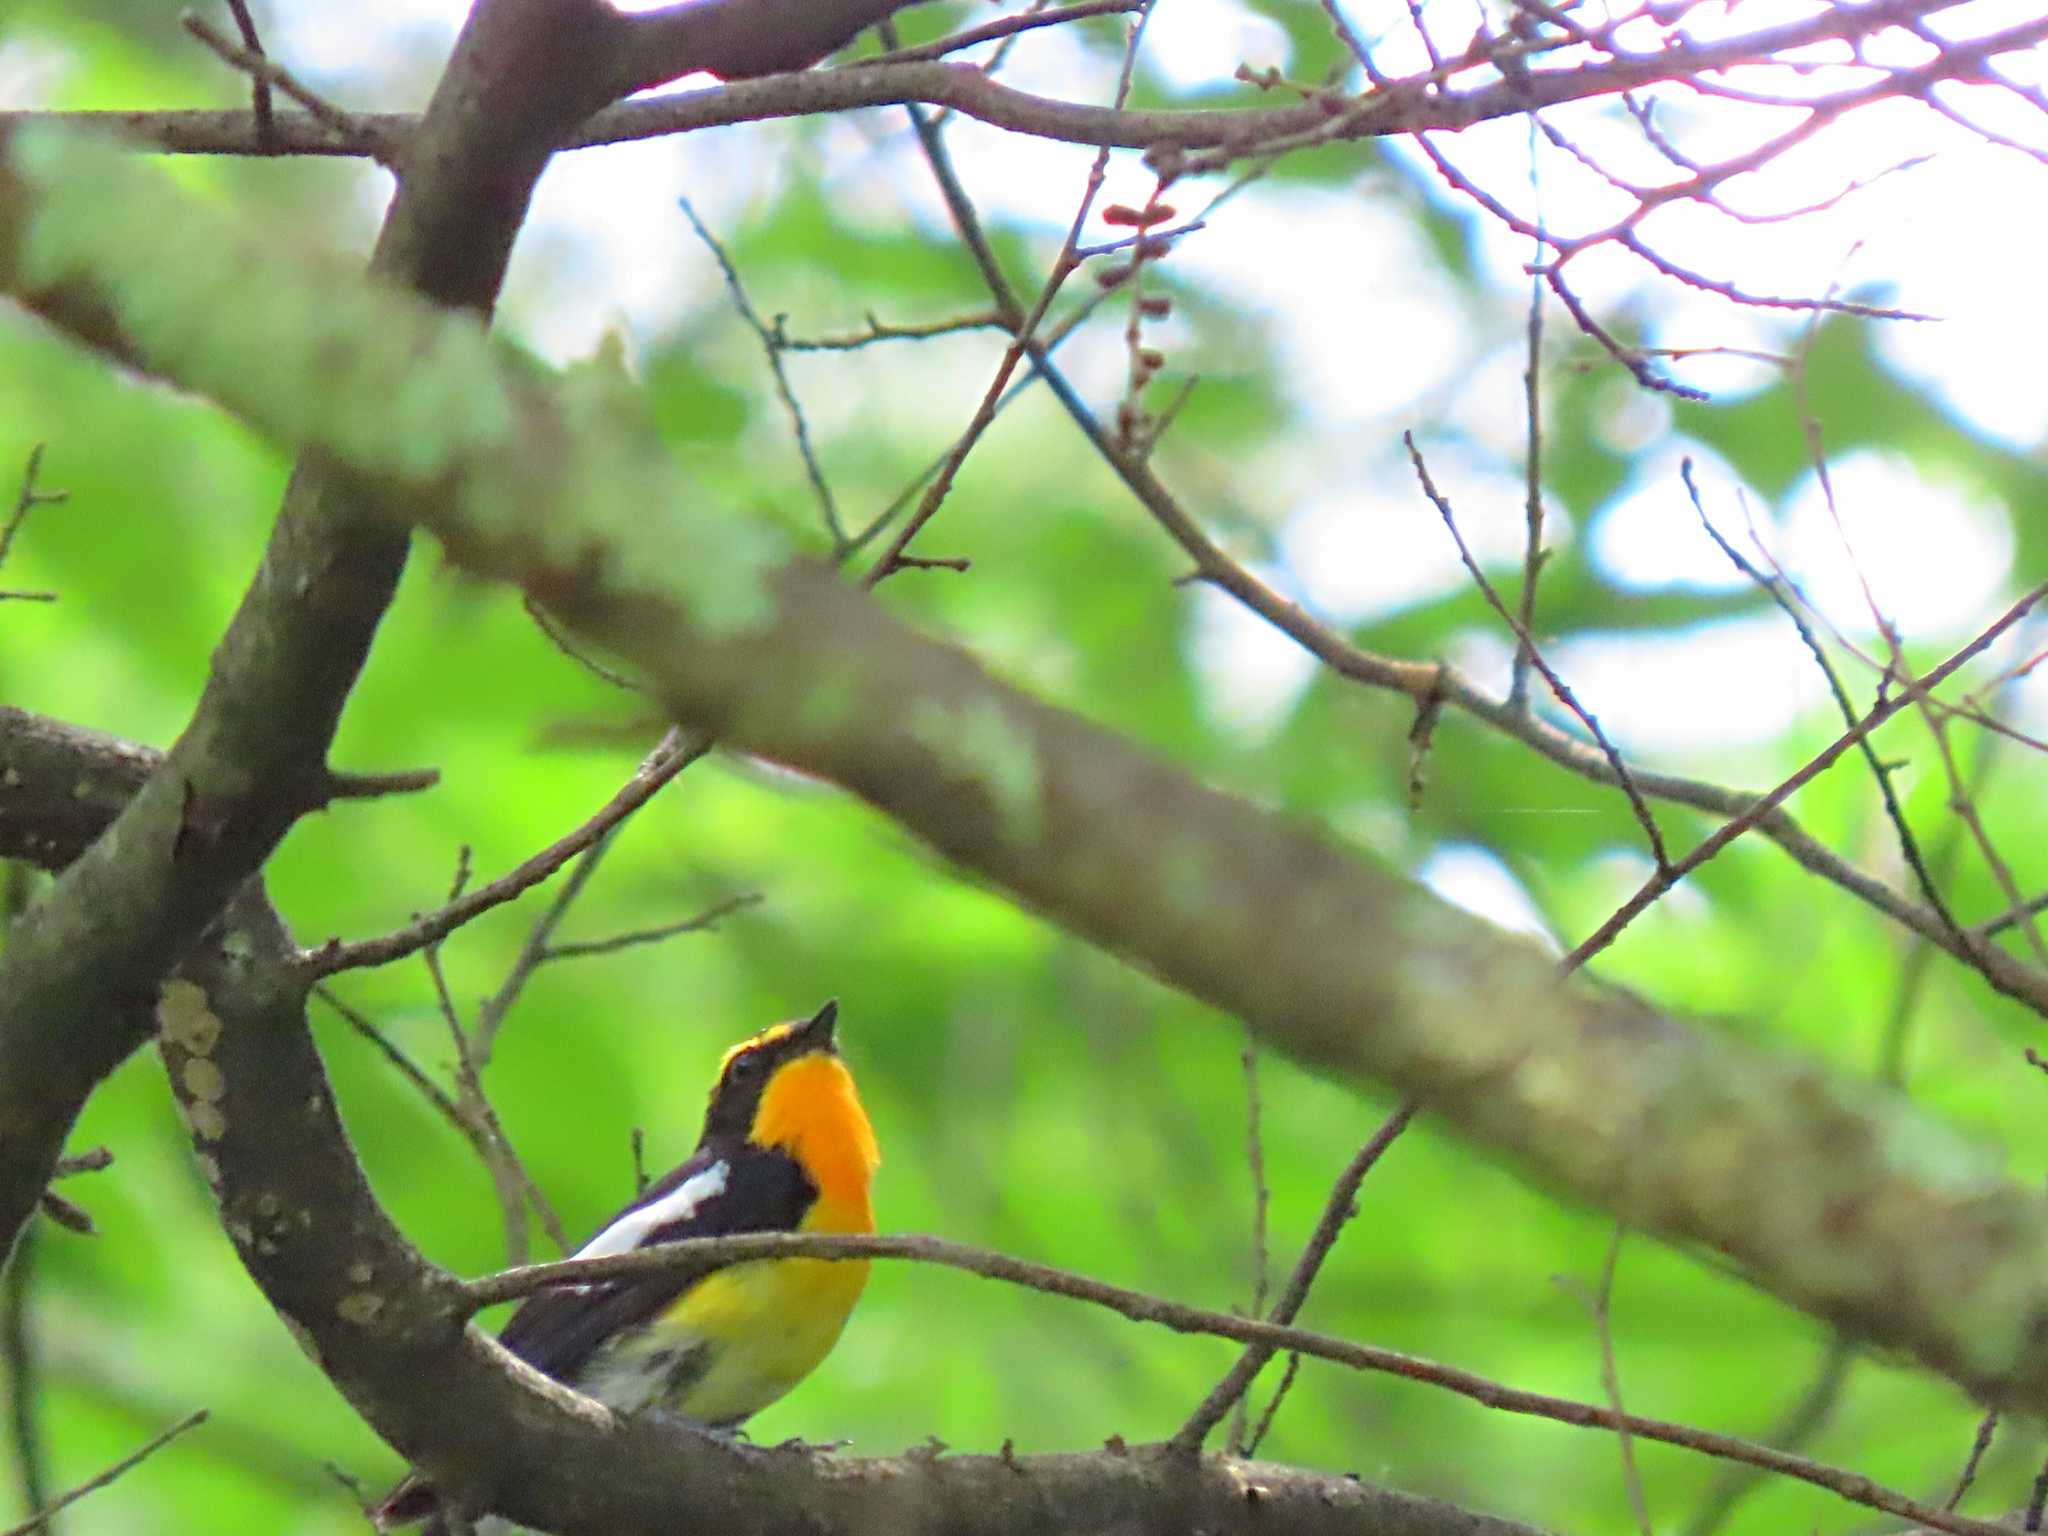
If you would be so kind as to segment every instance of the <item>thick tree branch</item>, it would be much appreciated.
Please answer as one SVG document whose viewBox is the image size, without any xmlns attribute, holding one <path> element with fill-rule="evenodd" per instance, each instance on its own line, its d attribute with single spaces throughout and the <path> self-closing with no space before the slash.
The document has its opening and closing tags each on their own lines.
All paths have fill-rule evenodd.
<svg viewBox="0 0 2048 1536">
<path fill-rule="evenodd" d="M 281 440 L 316 446 L 381 487 L 388 507 L 435 529 L 458 566 L 524 587 L 575 627 L 641 667 L 678 721 L 845 786 L 953 860 L 1084 936 L 1244 1020 L 1283 1051 L 1341 1076 L 1392 1083 L 1468 1136 L 1506 1152 L 1536 1179 L 1612 1211 L 1635 1228 L 1727 1254 L 1768 1290 L 1860 1337 L 1910 1352 L 1996 1405 L 2048 1410 L 2048 1199 L 2003 1180 L 1981 1150 L 1897 1098 L 1683 1025 L 1624 992 L 1556 979 L 1551 959 L 1298 824 L 1202 786 L 1110 733 L 998 683 L 967 654 L 919 635 L 789 547 L 768 523 L 704 507 L 684 490 L 623 385 L 592 370 L 552 383 L 526 362 L 486 361 L 472 324 L 323 274 L 317 307 L 287 302 L 308 279 L 258 244 L 207 233 L 209 249 L 231 253 L 240 290 L 274 320 L 261 342 L 270 367 L 319 385 L 321 407 L 301 408 L 293 391 L 253 388 L 234 339 L 192 329 L 141 337 L 165 375 L 214 395 Z M 134 324 L 142 291 L 157 314 L 205 312 L 210 276 L 136 252 L 125 219 L 206 226 L 205 216 L 132 161 L 44 141 L 15 161 L 46 276 L 92 283 Z M 467 404 L 424 442 L 405 412 L 406 386 L 425 372 Z M 1865 719 L 1864 731 L 1910 700 L 1902 694 Z"/>
</svg>

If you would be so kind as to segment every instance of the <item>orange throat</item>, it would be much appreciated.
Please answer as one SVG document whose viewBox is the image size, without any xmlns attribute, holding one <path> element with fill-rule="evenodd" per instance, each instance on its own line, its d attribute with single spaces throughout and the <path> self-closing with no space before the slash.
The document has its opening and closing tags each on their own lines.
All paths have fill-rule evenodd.
<svg viewBox="0 0 2048 1536">
<path fill-rule="evenodd" d="M 811 1231 L 867 1233 L 875 1230 L 869 1188 L 880 1157 L 874 1135 L 845 1064 L 835 1056 L 816 1053 L 791 1062 L 776 1073 L 761 1097 L 749 1139 L 760 1145 L 781 1147 L 796 1160 L 819 1191 L 818 1198 L 801 1225 Z"/>
</svg>

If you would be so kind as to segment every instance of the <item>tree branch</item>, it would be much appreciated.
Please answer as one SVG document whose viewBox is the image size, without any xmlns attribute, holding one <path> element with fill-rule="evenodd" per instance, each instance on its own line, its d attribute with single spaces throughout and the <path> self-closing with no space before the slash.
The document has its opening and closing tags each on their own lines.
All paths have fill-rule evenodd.
<svg viewBox="0 0 2048 1536">
<path fill-rule="evenodd" d="M 1994 1163 L 1952 1130 L 1891 1096 L 1690 1028 L 1623 992 L 1555 978 L 1550 958 L 1300 825 L 1203 786 L 1110 733 L 999 683 L 963 652 L 920 635 L 787 545 L 771 525 L 688 497 L 628 391 L 589 369 L 556 384 L 527 362 L 487 359 L 472 323 L 325 273 L 310 279 L 259 241 L 236 242 L 156 175 L 116 153 L 63 147 L 45 137 L 22 165 L 19 224 L 33 223 L 50 273 L 110 297 L 126 319 L 139 286 L 157 314 L 206 312 L 209 275 L 230 251 L 239 292 L 271 318 L 262 355 L 299 390 L 255 384 L 234 338 L 201 328 L 145 341 L 162 373 L 218 397 L 280 440 L 315 447 L 380 487 L 381 505 L 432 526 L 462 569 L 523 585 L 572 626 L 639 666 L 674 717 L 712 736 L 843 785 L 952 860 L 1080 934 L 1233 1015 L 1287 1054 L 1341 1076 L 1392 1083 L 1467 1136 L 1511 1155 L 1536 1179 L 1608 1209 L 1636 1229 L 1718 1250 L 1774 1294 L 1863 1338 L 1908 1351 L 1998 1406 L 2048 1409 L 2048 1200 L 1999 1178 Z M 408 390 L 425 370 L 471 405 L 428 443 L 410 431 Z M 198 230 L 215 258 L 204 271 L 136 250 L 129 221 Z M 1864 717 L 1862 731 L 1910 701 L 1902 694 Z M 312 281 L 319 304 L 289 300 Z"/>
<path fill-rule="evenodd" d="M 1269 1321 L 1187 1305 L 993 1251 L 922 1234 L 851 1235 L 799 1233 L 753 1233 L 678 1241 L 595 1259 L 571 1259 L 522 1267 L 467 1283 L 470 1304 L 479 1309 L 555 1286 L 710 1269 L 764 1258 L 891 1259 L 943 1266 L 1106 1309 L 1135 1322 L 1158 1324 L 1176 1332 L 1232 1339 L 1269 1355 L 1286 1350 L 1356 1369 L 1390 1374 L 1450 1391 L 1495 1409 L 1647 1439 L 1760 1468 L 1827 1489 L 1848 1500 L 1960 1536 L 1996 1536 L 2005 1528 L 1916 1501 L 1856 1474 L 1753 1442 L 1588 1403 L 1524 1391 L 1453 1366 Z M 1160 1448 L 1191 1467 L 1197 1459 L 1194 1447 L 1170 1441 Z"/>
<path fill-rule="evenodd" d="M 1856 40 L 1950 10 L 1965 0 L 1871 0 L 1829 7 L 1805 18 L 1702 43 L 1676 35 L 1662 47 L 1602 56 L 1595 62 L 1519 70 L 1485 84 L 1450 90 L 1433 74 L 1388 82 L 1360 97 L 1327 96 L 1284 107 L 1123 111 L 1054 100 L 1002 85 L 972 65 L 933 61 L 866 63 L 740 80 L 734 84 L 621 103 L 592 115 L 562 147 L 577 148 L 742 123 L 921 101 L 1036 137 L 1099 147 L 1220 151 L 1228 156 L 1266 154 L 1297 145 L 1466 128 L 1481 122 L 1705 75 L 1834 40 Z M 399 155 L 420 119 L 408 114 L 359 114 L 359 139 L 345 142 L 306 113 L 280 113 L 270 142 L 260 140 L 250 112 L 0 113 L 0 127 L 50 119 L 100 127 L 167 153 Z M 729 26 L 728 17 L 759 14 L 759 0 L 699 1 L 626 19 L 661 46 L 636 55 L 637 43 L 620 47 L 619 79 L 678 77 L 687 49 L 678 40 L 694 25 L 708 36 Z M 830 30 L 806 25 L 813 0 L 779 0 L 809 52 Z M 901 8 L 901 0 L 853 0 L 852 9 L 824 17 L 836 28 L 840 15 L 885 16 Z M 733 74 L 748 74 L 769 55 L 744 37 L 730 55 Z M 1495 58 L 1490 54 L 1456 62 L 1461 69 L 1494 71 Z M 2002 49 L 2016 52 L 2037 34 L 2031 30 L 2000 39 Z"/>
</svg>

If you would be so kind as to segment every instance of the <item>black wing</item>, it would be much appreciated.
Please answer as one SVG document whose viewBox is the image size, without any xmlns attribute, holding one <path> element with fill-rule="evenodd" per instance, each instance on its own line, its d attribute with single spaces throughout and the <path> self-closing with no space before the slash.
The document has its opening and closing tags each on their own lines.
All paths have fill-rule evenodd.
<svg viewBox="0 0 2048 1536">
<path fill-rule="evenodd" d="M 600 1251 L 619 1252 L 689 1237 L 795 1229 L 818 1193 L 793 1158 L 778 1149 L 761 1148 L 743 1142 L 731 1147 L 706 1146 L 622 1209 L 578 1253 L 586 1253 L 612 1237 L 616 1244 Z M 504 1346 L 545 1374 L 571 1383 L 604 1341 L 653 1318 L 704 1276 L 705 1270 L 680 1270 L 657 1276 L 552 1290 L 531 1296 L 516 1310 L 499 1337 Z M 671 1219 L 659 1220 L 663 1203 L 677 1204 L 677 1197 L 697 1178 L 720 1184 L 714 1172 L 723 1164 L 722 1183 Z"/>
</svg>

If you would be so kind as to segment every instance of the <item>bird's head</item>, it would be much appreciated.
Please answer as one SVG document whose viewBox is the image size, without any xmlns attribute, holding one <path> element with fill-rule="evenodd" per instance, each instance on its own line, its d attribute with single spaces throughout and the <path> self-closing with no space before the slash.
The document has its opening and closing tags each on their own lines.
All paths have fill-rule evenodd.
<svg viewBox="0 0 2048 1536">
<path fill-rule="evenodd" d="M 727 1050 L 711 1094 L 705 1125 L 704 1139 L 730 1138 L 787 1151 L 827 1197 L 863 1197 L 879 1156 L 873 1132 L 836 1042 L 837 1001 L 829 1001 L 809 1019 L 776 1024 Z"/>
</svg>

